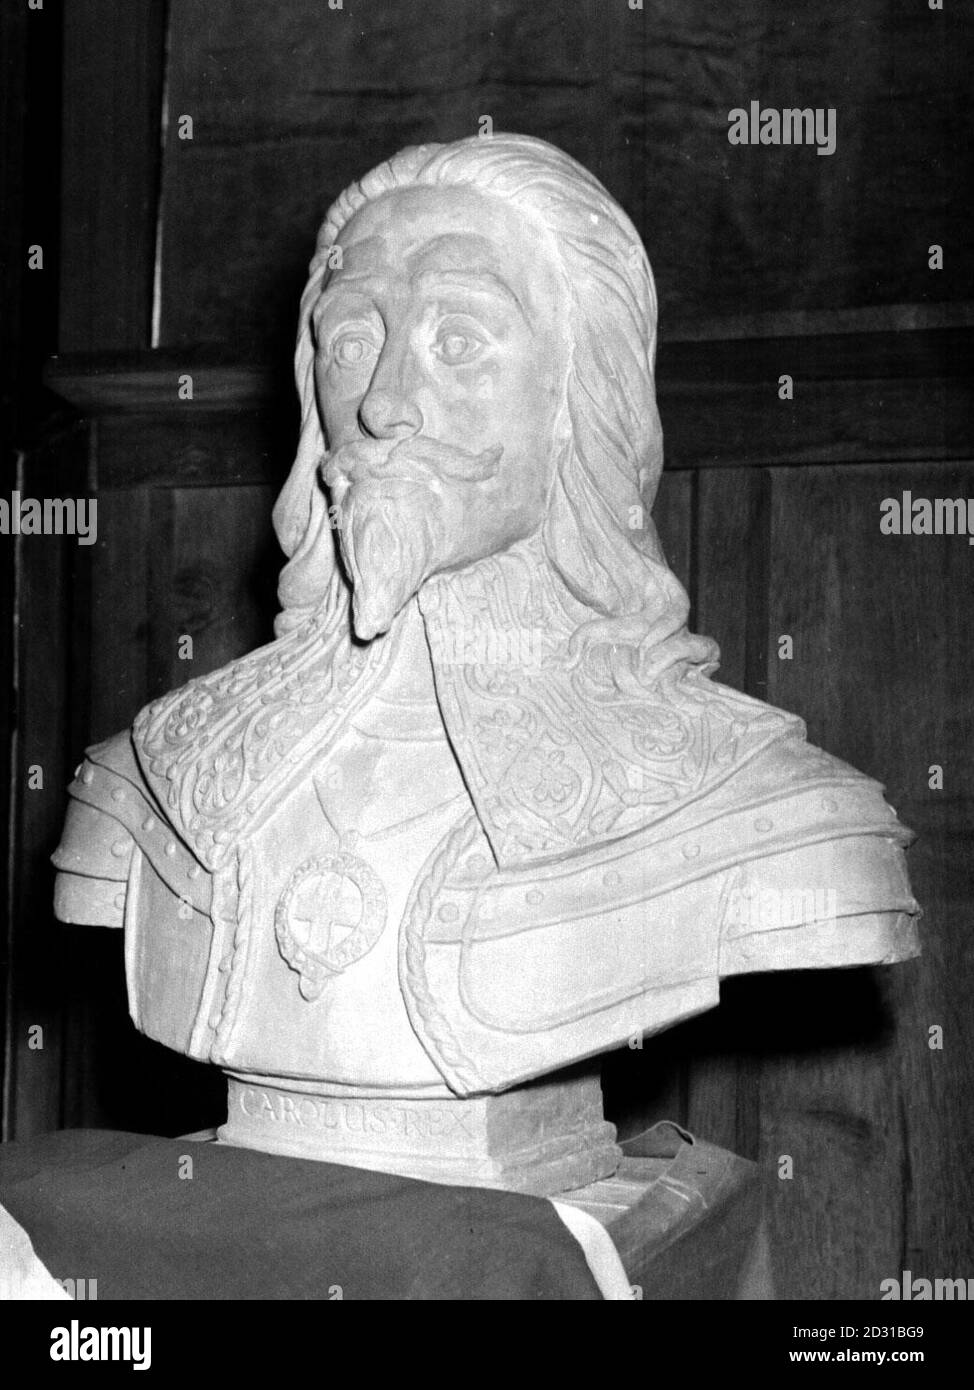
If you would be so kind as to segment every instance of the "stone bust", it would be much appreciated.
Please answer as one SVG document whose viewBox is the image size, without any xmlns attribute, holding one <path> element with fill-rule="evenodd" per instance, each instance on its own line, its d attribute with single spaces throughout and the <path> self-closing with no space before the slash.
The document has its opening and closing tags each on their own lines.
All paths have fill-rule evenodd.
<svg viewBox="0 0 974 1390">
<path fill-rule="evenodd" d="M 597 180 L 561 151 L 533 138 L 499 135 L 406 149 L 342 193 L 323 223 L 302 304 L 295 366 L 303 416 L 296 461 L 275 508 L 274 525 L 286 556 L 275 642 L 150 704 L 126 733 L 90 750 L 75 780 L 57 866 L 56 909 L 62 920 L 125 927 L 129 1003 L 135 1026 L 167 1046 L 223 1067 L 231 1079 L 226 1141 L 443 1178 L 558 1191 L 610 1173 L 618 1157 L 588 1058 L 717 1004 L 720 978 L 739 972 L 895 961 L 916 954 L 916 907 L 905 872 L 906 832 L 872 780 L 806 742 L 802 720 L 716 683 L 717 645 L 687 631 L 688 597 L 666 563 L 650 515 L 663 457 L 654 386 L 656 302 L 649 264 L 635 228 Z"/>
</svg>

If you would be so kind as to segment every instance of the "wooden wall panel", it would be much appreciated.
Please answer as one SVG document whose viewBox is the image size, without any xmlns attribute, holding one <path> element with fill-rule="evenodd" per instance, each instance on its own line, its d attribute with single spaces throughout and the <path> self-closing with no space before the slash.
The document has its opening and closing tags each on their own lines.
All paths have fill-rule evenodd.
<svg viewBox="0 0 974 1390">
<path fill-rule="evenodd" d="M 780 469 L 773 474 L 768 627 L 768 698 L 805 716 L 811 739 L 888 784 L 889 799 L 920 838 L 909 859 L 914 890 L 925 910 L 923 959 L 891 968 L 796 976 L 783 980 L 787 1012 L 776 1006 L 768 1015 L 759 1094 L 762 1156 L 772 1165 L 780 1153 L 794 1156 L 795 1179 L 775 1184 L 774 1237 L 781 1293 L 794 1298 L 878 1298 L 880 1282 L 908 1268 L 933 1278 L 964 1267 L 974 1189 L 967 1161 L 974 1135 L 972 1109 L 961 1101 L 974 1044 L 974 1024 L 958 981 L 971 976 L 970 909 L 974 885 L 970 838 L 974 768 L 970 730 L 974 613 L 970 547 L 965 536 L 888 537 L 879 532 L 879 502 L 908 488 L 916 497 L 974 496 L 974 468 L 912 466 L 880 469 Z M 795 638 L 794 660 L 777 660 L 777 637 L 787 632 Z M 944 764 L 945 791 L 928 788 L 928 767 Z M 928 1027 L 945 1026 L 943 1051 L 928 1048 Z M 781 987 L 768 978 L 769 995 Z"/>
<path fill-rule="evenodd" d="M 890 314 L 874 311 L 789 315 L 779 324 L 763 315 L 726 326 L 723 341 L 688 336 L 667 339 L 665 319 L 657 372 L 669 467 L 775 466 L 781 464 L 912 460 L 924 457 L 968 457 L 974 428 L 974 402 L 970 388 L 974 359 L 969 306 L 957 305 L 957 326 L 936 320 L 948 316 L 903 308 Z M 782 375 L 791 377 L 792 399 L 780 399 L 779 385 Z M 906 332 L 891 332 L 902 321 Z"/>
<path fill-rule="evenodd" d="M 9 939 L 11 1004 L 9 1015 L 5 1129 L 8 1137 L 26 1137 L 61 1125 L 64 1112 L 64 1076 L 72 1060 L 65 1046 L 65 1011 L 70 1007 L 73 978 L 63 933 L 52 912 L 53 872 L 48 859 L 59 839 L 64 813 L 64 789 L 75 765 L 70 761 L 87 717 L 85 681 L 72 680 L 87 633 L 86 617 L 91 550 L 69 536 L 29 535 L 16 539 L 15 668 L 12 674 L 16 707 L 12 767 L 12 791 L 15 831 L 13 862 L 17 868 Z M 25 456 L 16 482 L 24 497 L 84 497 L 87 462 L 85 431 L 76 429 Z M 43 1030 L 35 1038 L 31 1046 L 31 1028 Z"/>
<path fill-rule="evenodd" d="M 156 542 L 150 528 L 151 491 L 145 490 L 119 492 L 106 489 L 99 493 L 100 536 L 93 573 L 92 592 L 93 627 L 90 660 L 93 673 L 90 730 L 91 739 L 98 742 L 128 725 L 144 702 L 148 691 L 148 637 L 150 618 L 148 595 L 148 567 Z"/>
<path fill-rule="evenodd" d="M 688 592 L 692 590 L 695 578 L 693 571 L 694 513 L 696 479 L 693 474 L 664 472 L 660 479 L 658 490 L 651 512 L 667 561 Z"/>
<path fill-rule="evenodd" d="M 64 7 L 63 174 L 63 213 L 61 235 L 61 348 L 67 352 L 149 347 L 155 260 L 165 36 L 165 0 L 70 0 Z"/>
<path fill-rule="evenodd" d="M 262 0 L 172 0 L 168 128 L 163 175 L 162 344 L 224 341 L 276 351 L 287 343 L 316 225 L 342 187 L 403 146 L 476 134 L 480 115 L 490 114 L 496 130 L 518 130 L 559 144 L 599 176 L 632 216 L 647 243 L 658 280 L 666 332 L 722 314 L 948 301 L 969 296 L 974 264 L 956 188 L 968 175 L 964 129 L 971 32 L 959 5 L 940 11 L 873 0 L 819 14 L 781 0 L 649 0 L 636 12 L 622 0 L 497 0 L 477 5 L 454 0 L 346 0 L 340 12 L 317 0 L 292 0 L 271 12 Z M 837 110 L 837 149 L 824 158 L 808 147 L 731 147 L 726 113 L 754 99 L 773 107 L 806 106 Z M 943 271 L 929 271 L 926 248 L 934 241 L 948 248 Z M 184 114 L 194 117 L 193 141 L 179 141 L 177 121 Z"/>
<path fill-rule="evenodd" d="M 272 639 L 272 622 L 276 607 L 276 582 L 282 559 L 271 525 L 272 488 L 241 487 L 232 489 L 177 489 L 168 494 L 166 505 L 171 506 L 172 560 L 168 592 L 161 606 L 166 618 L 156 636 L 160 670 L 169 661 L 162 685 L 167 690 L 195 676 L 217 668 Z M 185 661 L 177 655 L 180 638 L 187 635 L 193 639 L 193 659 Z M 166 494 L 157 494 L 161 505 Z"/>
<path fill-rule="evenodd" d="M 765 592 L 753 574 L 762 548 L 767 482 L 763 473 L 745 469 L 729 469 L 698 474 L 698 505 L 695 519 L 696 597 L 694 629 L 718 639 L 722 660 L 715 679 L 731 687 L 749 692 L 758 683 L 747 662 L 755 647 L 755 631 L 761 632 Z M 759 1061 L 752 1026 L 753 982 L 744 978 L 723 985 L 720 1010 L 691 1021 L 679 1030 L 688 1072 L 687 1123 L 692 1132 L 750 1158 L 757 1158 L 757 1106 Z"/>
</svg>

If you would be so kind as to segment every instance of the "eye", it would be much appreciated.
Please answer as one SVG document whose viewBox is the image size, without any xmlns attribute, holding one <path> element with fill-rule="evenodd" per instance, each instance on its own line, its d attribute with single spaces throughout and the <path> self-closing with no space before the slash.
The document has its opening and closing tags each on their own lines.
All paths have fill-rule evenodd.
<svg viewBox="0 0 974 1390">
<path fill-rule="evenodd" d="M 482 352 L 486 344 L 485 340 L 469 326 L 446 326 L 440 331 L 433 345 L 433 352 L 447 365 L 452 366 L 463 365 L 476 359 Z"/>
<path fill-rule="evenodd" d="M 340 334 L 332 341 L 330 350 L 332 359 L 339 367 L 352 368 L 362 365 L 377 353 L 377 346 L 371 337 L 359 332 L 346 332 Z"/>
</svg>

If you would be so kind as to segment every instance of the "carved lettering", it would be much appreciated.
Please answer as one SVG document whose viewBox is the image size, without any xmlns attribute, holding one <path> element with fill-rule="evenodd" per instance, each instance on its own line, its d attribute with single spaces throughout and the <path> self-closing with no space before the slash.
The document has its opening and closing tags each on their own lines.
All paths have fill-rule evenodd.
<svg viewBox="0 0 974 1390">
<path fill-rule="evenodd" d="M 237 1091 L 237 1107 L 248 1120 L 312 1130 L 331 1130 L 358 1136 L 363 1134 L 384 1135 L 427 1141 L 458 1133 L 472 1139 L 471 1117 L 464 1112 L 462 1104 L 438 1106 L 420 1110 L 385 1102 L 372 1104 L 366 1101 L 325 1099 L 265 1091 L 256 1087 L 244 1087 Z"/>
</svg>

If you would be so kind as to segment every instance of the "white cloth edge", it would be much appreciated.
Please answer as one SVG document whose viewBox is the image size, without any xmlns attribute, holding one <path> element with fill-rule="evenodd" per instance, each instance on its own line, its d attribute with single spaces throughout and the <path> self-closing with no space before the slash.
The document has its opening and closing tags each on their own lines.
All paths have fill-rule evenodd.
<svg viewBox="0 0 974 1390">
<path fill-rule="evenodd" d="M 549 1200 L 564 1224 L 581 1247 L 588 1266 L 604 1298 L 611 1301 L 638 1301 L 617 1250 L 607 1229 L 592 1215 L 576 1206 L 553 1199 Z"/>
<path fill-rule="evenodd" d="M 4 1207 L 0 1204 L 0 1301 L 72 1301 L 70 1295 L 52 1276 L 36 1255 L 28 1234 Z"/>
</svg>

